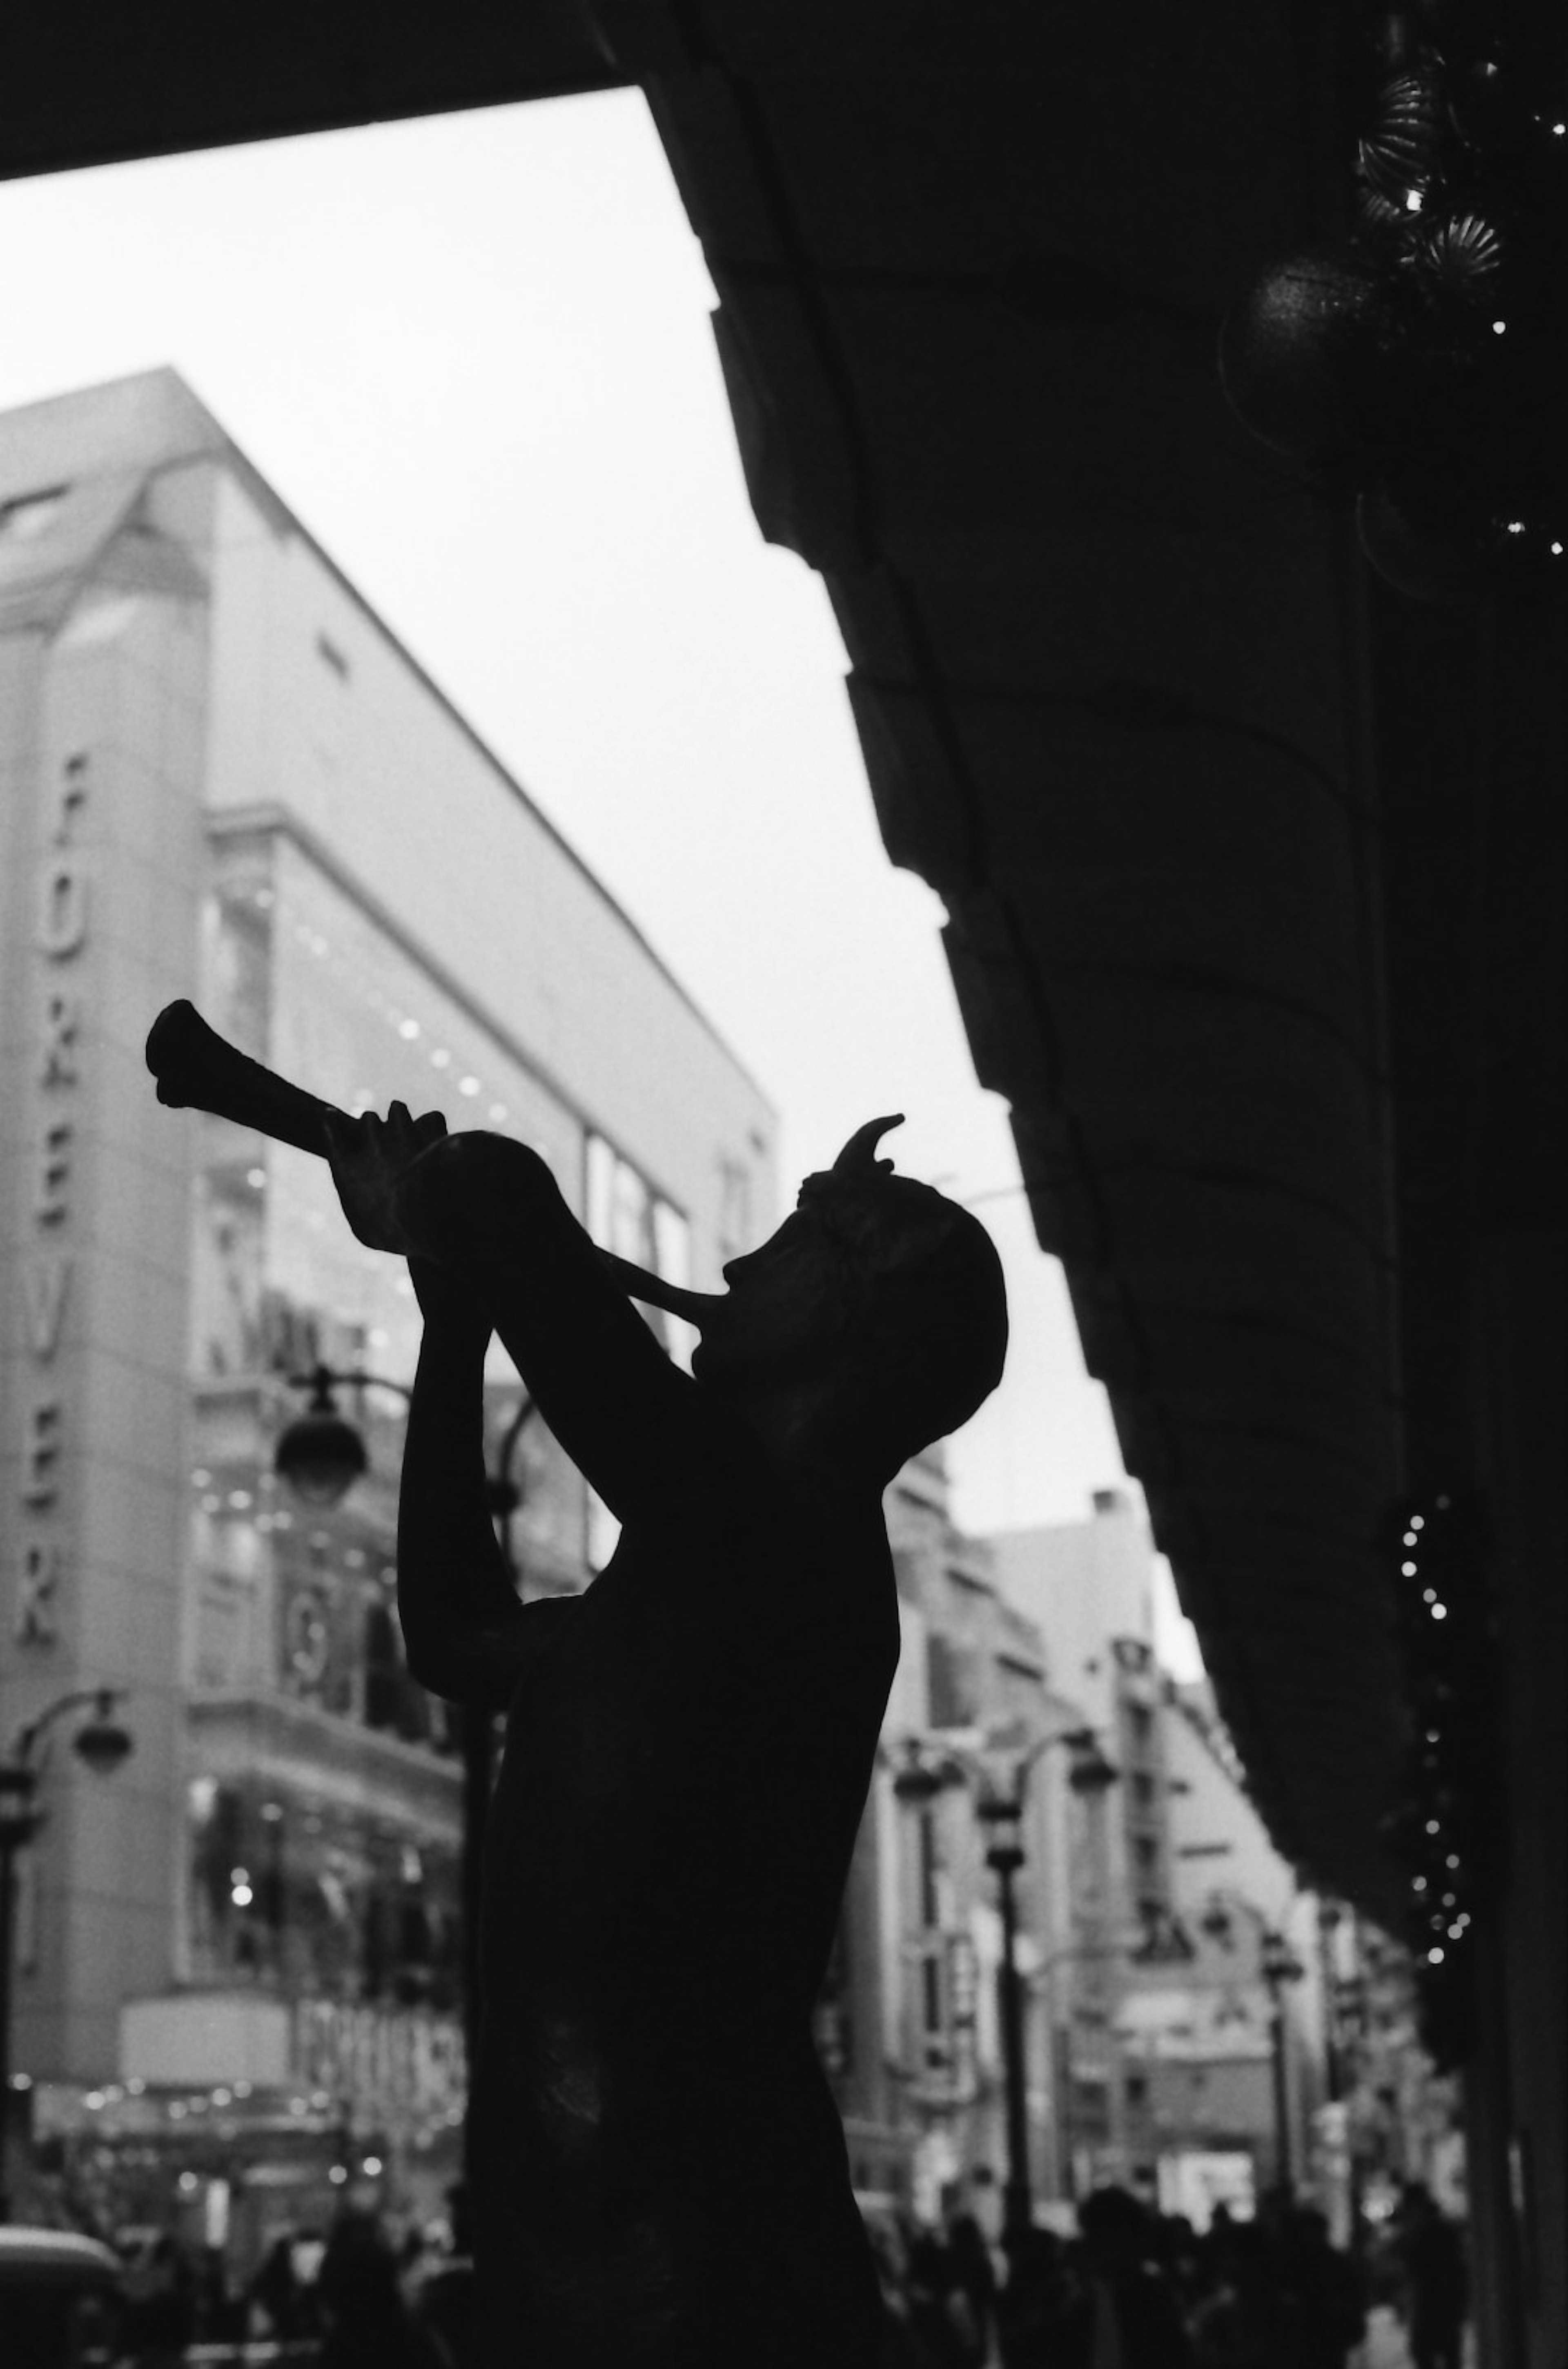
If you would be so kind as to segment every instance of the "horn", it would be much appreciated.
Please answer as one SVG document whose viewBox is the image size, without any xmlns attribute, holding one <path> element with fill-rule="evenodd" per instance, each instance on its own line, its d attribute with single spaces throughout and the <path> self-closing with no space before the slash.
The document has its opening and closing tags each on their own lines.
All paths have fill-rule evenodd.
<svg viewBox="0 0 1568 2369">
<path fill-rule="evenodd" d="M 894 1173 L 892 1160 L 876 1158 L 876 1146 L 886 1133 L 904 1123 L 904 1115 L 898 1114 L 866 1122 L 853 1134 L 833 1162 L 831 1173 L 845 1178 Z"/>
</svg>

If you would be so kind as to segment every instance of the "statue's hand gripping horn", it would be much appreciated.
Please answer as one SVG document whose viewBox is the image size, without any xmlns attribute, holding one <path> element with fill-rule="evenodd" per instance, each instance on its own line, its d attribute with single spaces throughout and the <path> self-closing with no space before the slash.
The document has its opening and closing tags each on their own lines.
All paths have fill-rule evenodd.
<svg viewBox="0 0 1568 2369">
<path fill-rule="evenodd" d="M 182 999 L 164 1008 L 152 1025 L 146 1043 L 146 1064 L 155 1082 L 158 1101 L 169 1108 L 198 1108 L 324 1159 L 329 1157 L 328 1127 L 334 1120 L 349 1124 L 346 1115 L 267 1069 L 224 1039 L 203 1020 L 189 1001 Z M 693 1291 L 650 1274 L 608 1252 L 598 1253 L 628 1295 L 700 1325 L 721 1296 Z"/>
</svg>

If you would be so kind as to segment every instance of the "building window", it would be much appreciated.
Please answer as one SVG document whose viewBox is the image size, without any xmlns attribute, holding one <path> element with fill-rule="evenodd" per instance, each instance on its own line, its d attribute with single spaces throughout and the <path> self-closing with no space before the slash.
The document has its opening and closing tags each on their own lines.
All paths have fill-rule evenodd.
<svg viewBox="0 0 1568 2369">
<path fill-rule="evenodd" d="M 351 670 L 347 657 L 335 642 L 323 631 L 318 631 L 315 637 L 315 650 L 318 657 L 341 681 L 348 682 Z"/>
<path fill-rule="evenodd" d="M 948 1638 L 929 1632 L 926 1641 L 929 1716 L 930 1724 L 937 1728 L 968 1727 L 978 1723 L 979 1714 L 973 1654 Z"/>
<path fill-rule="evenodd" d="M 718 1162 L 719 1179 L 717 1237 L 721 1263 L 741 1254 L 752 1245 L 751 1174 L 744 1162 L 723 1157 Z"/>
<path fill-rule="evenodd" d="M 58 486 L 9 500 L 0 505 L 0 541 L 18 544 L 36 541 L 48 532 L 69 491 L 67 486 Z"/>
<path fill-rule="evenodd" d="M 456 1843 L 438 1844 L 382 1816 L 372 1823 L 353 1812 L 245 1777 L 202 1774 L 189 1785 L 188 1949 L 191 1976 L 198 1982 L 237 1984 L 349 2001 L 454 2009 L 460 1998 L 459 1871 Z"/>
</svg>

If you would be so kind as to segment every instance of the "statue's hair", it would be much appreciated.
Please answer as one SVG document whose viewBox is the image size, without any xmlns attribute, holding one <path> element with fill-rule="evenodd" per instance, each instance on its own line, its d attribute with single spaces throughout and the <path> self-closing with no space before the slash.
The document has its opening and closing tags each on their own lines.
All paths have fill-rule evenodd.
<svg viewBox="0 0 1568 2369">
<path fill-rule="evenodd" d="M 830 1168 L 806 1179 L 799 1202 L 839 1248 L 846 1301 L 844 1421 L 888 1477 L 906 1459 L 965 1423 L 1001 1379 L 1008 1336 L 1005 1288 L 1000 1259 L 985 1230 L 972 1215 L 930 1186 L 895 1174 L 890 1161 L 874 1156 L 879 1137 L 901 1120 L 885 1117 L 859 1128 Z"/>
</svg>

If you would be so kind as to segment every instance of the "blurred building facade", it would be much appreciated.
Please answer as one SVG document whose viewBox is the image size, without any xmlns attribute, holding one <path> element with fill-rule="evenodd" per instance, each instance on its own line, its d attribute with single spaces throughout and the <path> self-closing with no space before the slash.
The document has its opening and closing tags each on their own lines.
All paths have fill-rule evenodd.
<svg viewBox="0 0 1568 2369">
<path fill-rule="evenodd" d="M 142 1052 L 154 1014 L 182 995 L 241 1048 L 339 1106 L 408 1104 L 532 1141 L 595 1237 L 647 1267 L 702 1285 L 773 1225 L 774 1113 L 626 917 L 174 373 L 166 370 L 26 408 L 0 420 L 0 1069 L 8 1124 L 0 1177 L 0 1736 L 76 1687 L 119 1687 L 134 1755 L 101 1783 L 57 1752 L 41 1788 L 48 1821 L 20 1861 L 13 2059 L 28 2078 L 35 2134 L 88 2164 L 182 2162 L 183 2194 L 205 2196 L 217 2161 L 306 2205 L 326 2179 L 452 2168 L 462 2091 L 457 1928 L 460 1784 L 452 1717 L 407 1677 L 392 1603 L 400 1398 L 369 1389 L 348 1406 L 369 1440 L 370 1474 L 338 1508 L 301 1505 L 272 1475 L 275 1439 L 303 1402 L 290 1380 L 319 1364 L 410 1380 L 419 1325 L 405 1273 L 351 1240 L 323 1164 L 224 1121 L 158 1106 Z M 577 1589 L 608 1555 L 612 1526 L 537 1422 L 521 1435 L 514 1543 L 528 1592 Z M 491 1383 L 491 1461 L 521 1393 L 498 1356 Z"/>
<path fill-rule="evenodd" d="M 1219 2200 L 1244 2207 L 1284 2174 L 1316 2194 L 1325 2184 L 1314 2149 L 1323 2067 L 1322 1987 L 1315 1954 L 1316 1905 L 1270 1841 L 1206 1687 L 1182 1688 L 1159 1665 L 1152 1638 L 1152 1543 L 1127 1490 L 1095 1490 L 1087 1519 L 1003 1534 L 989 1541 L 1005 1594 L 1036 1626 L 1056 1687 L 1103 1737 L 1119 1779 L 1104 1807 L 1100 1885 L 1079 1883 L 1068 1895 L 1079 1929 L 1057 1987 L 1069 2153 L 1078 2193 L 1098 2180 L 1116 2180 L 1202 2223 Z M 1265 1981 L 1265 1934 L 1278 1942 L 1268 1963 L 1299 1970 Z M 1096 1901 L 1093 1932 L 1085 1928 L 1087 1901 Z"/>
</svg>

